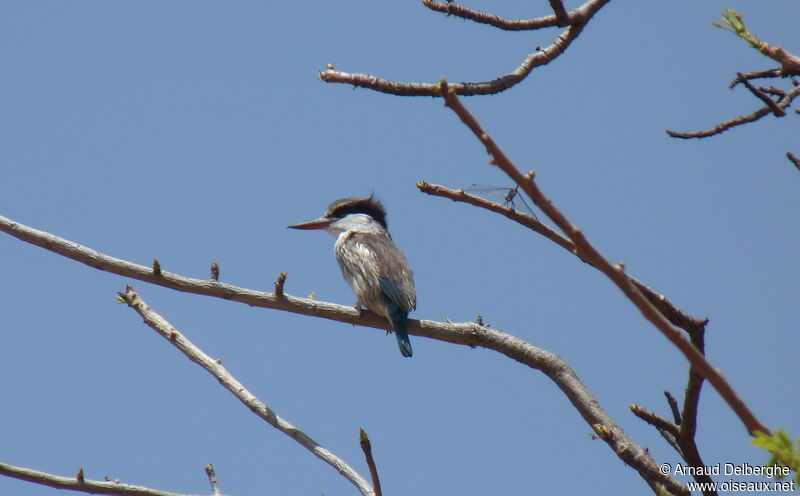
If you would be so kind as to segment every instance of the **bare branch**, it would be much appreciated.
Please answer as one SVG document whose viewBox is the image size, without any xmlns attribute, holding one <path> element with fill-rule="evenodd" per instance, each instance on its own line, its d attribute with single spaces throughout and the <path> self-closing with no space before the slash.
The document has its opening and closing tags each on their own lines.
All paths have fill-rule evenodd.
<svg viewBox="0 0 800 496">
<path fill-rule="evenodd" d="M 730 83 L 729 87 L 734 88 L 737 84 L 741 83 L 755 96 L 765 103 L 766 107 L 761 108 L 751 113 L 727 120 L 707 130 L 692 132 L 679 132 L 666 130 L 671 137 L 684 139 L 697 138 L 703 138 L 719 134 L 733 127 L 756 121 L 771 112 L 777 117 L 782 117 L 786 114 L 785 109 L 800 92 L 796 89 L 784 93 L 777 101 L 769 97 L 765 92 L 754 87 L 748 80 L 762 78 L 786 77 L 800 74 L 800 58 L 792 54 L 779 46 L 772 46 L 754 36 L 747 28 L 744 23 L 742 15 L 730 9 L 724 9 L 722 17 L 722 23 L 712 23 L 712 25 L 733 33 L 747 41 L 754 48 L 764 55 L 780 63 L 781 67 L 776 69 L 746 73 L 737 72 L 737 78 Z"/>
<path fill-rule="evenodd" d="M 517 337 L 487 326 L 471 322 L 457 324 L 424 320 L 408 319 L 409 332 L 414 335 L 471 347 L 482 347 L 496 351 L 524 365 L 542 372 L 556 384 L 590 426 L 601 425 L 610 433 L 605 440 L 619 458 L 634 468 L 649 482 L 662 484 L 673 494 L 688 495 L 686 488 L 674 478 L 661 474 L 657 464 L 645 449 L 633 442 L 606 412 L 568 364 L 555 354 L 537 347 Z M 353 307 L 300 298 L 286 294 L 282 297 L 213 281 L 193 279 L 163 271 L 161 277 L 154 277 L 148 267 L 111 257 L 48 233 L 30 228 L 0 216 L 0 230 L 25 241 L 98 269 L 181 291 L 227 299 L 255 306 L 314 316 L 360 326 L 387 329 L 387 320 L 365 310 L 360 315 Z"/>
<path fill-rule="evenodd" d="M 418 181 L 417 186 L 420 191 L 429 195 L 447 198 L 457 202 L 465 203 L 497 213 L 538 233 L 568 251 L 572 252 L 574 247 L 570 241 L 551 228 L 532 216 L 528 215 L 508 206 L 493 202 L 466 192 L 462 189 L 455 190 L 439 185 Z"/>
<path fill-rule="evenodd" d="M 461 190 L 456 190 L 424 182 L 418 182 L 417 187 L 423 192 L 430 195 L 448 198 L 454 201 L 466 203 L 498 213 L 540 234 L 579 258 L 585 263 L 592 265 L 591 261 L 581 258 L 575 250 L 575 246 L 571 241 L 537 219 L 506 206 L 489 201 Z M 669 299 L 653 290 L 635 278 L 626 274 L 629 279 L 647 298 L 651 303 L 675 325 L 690 333 L 702 331 L 709 320 L 694 317 L 677 308 Z"/>
<path fill-rule="evenodd" d="M 660 430 L 662 430 L 670 434 L 674 437 L 677 437 L 679 430 L 678 426 L 650 411 L 638 405 L 632 404 L 629 408 L 634 415 Z"/>
<path fill-rule="evenodd" d="M 579 35 L 586 24 L 598 10 L 610 0 L 590 0 L 579 8 L 569 13 L 569 25 L 556 39 L 551 45 L 527 56 L 515 70 L 490 81 L 457 83 L 452 85 L 452 89 L 460 95 L 469 96 L 495 94 L 503 91 L 515 85 L 527 77 L 534 68 L 548 64 L 562 53 Z M 426 96 L 437 97 L 441 95 L 437 84 L 413 82 L 401 82 L 384 79 L 366 74 L 353 74 L 334 70 L 330 67 L 319 75 L 320 79 L 329 83 L 342 83 L 399 96 Z M 433 4 L 445 6 L 456 4 L 439 4 L 435 2 L 429 2 L 425 4 L 431 9 Z M 553 22 L 557 24 L 556 16 L 552 16 Z"/>
<path fill-rule="evenodd" d="M 254 413 L 272 426 L 288 436 L 335 469 L 350 482 L 365 496 L 374 496 L 373 490 L 367 481 L 343 460 L 316 442 L 298 428 L 279 416 L 275 412 L 248 390 L 216 360 L 212 359 L 162 317 L 148 306 L 131 287 L 127 287 L 125 292 L 118 293 L 120 299 L 141 316 L 146 324 L 179 350 L 190 360 L 209 372 L 222 385 Z"/>
<path fill-rule="evenodd" d="M 510 20 L 495 15 L 473 10 L 456 3 L 447 2 L 443 3 L 431 0 L 423 0 L 423 4 L 428 8 L 435 11 L 495 27 L 502 30 L 513 31 L 521 31 L 536 30 L 544 28 L 577 24 L 588 20 L 585 16 L 585 10 L 596 7 L 593 13 L 603 6 L 608 0 L 600 2 L 596 0 L 587 2 L 580 8 L 567 13 L 560 0 L 549 0 L 556 14 L 539 18 L 520 20 Z M 559 20 L 558 15 L 563 16 L 563 20 Z M 594 5 L 600 3 L 602 5 Z"/>
<path fill-rule="evenodd" d="M 511 20 L 500 17 L 496 15 L 473 10 L 456 3 L 444 2 L 438 2 L 430 0 L 423 0 L 423 4 L 430 9 L 439 12 L 469 20 L 479 23 L 490 25 L 499 29 L 510 31 L 517 31 L 536 30 L 544 28 L 558 26 L 558 20 L 555 15 L 548 16 L 534 19 L 518 20 Z"/>
<path fill-rule="evenodd" d="M 753 122 L 773 112 L 771 106 L 765 106 L 749 114 L 737 117 L 723 122 L 707 130 L 692 132 L 679 132 L 667 130 L 667 134 L 675 138 L 689 139 L 694 138 L 704 138 L 719 134 L 733 127 L 748 123 Z M 800 93 L 800 85 L 786 92 L 786 96 L 774 103 L 781 110 L 785 110 Z"/>
<path fill-rule="evenodd" d="M 738 77 L 740 78 L 743 85 L 755 96 L 768 106 L 776 117 L 782 117 L 786 115 L 785 111 L 779 107 L 775 101 L 767 95 L 755 87 L 746 79 L 744 77 L 742 73 L 737 73 Z M 785 93 L 780 96 L 785 96 Z"/>
<path fill-rule="evenodd" d="M 654 427 L 670 446 L 679 454 L 682 452 L 677 442 L 678 427 L 652 412 L 638 405 L 633 404 L 629 407 L 633 414 Z"/>
<path fill-rule="evenodd" d="M 283 296 L 284 292 L 284 288 L 285 282 L 289 271 L 285 271 L 280 273 L 274 285 L 275 289 L 274 294 L 277 296 Z"/>
<path fill-rule="evenodd" d="M 712 384 L 740 419 L 750 435 L 760 432 L 768 433 L 769 429 L 759 421 L 726 380 L 685 337 L 637 288 L 624 273 L 621 265 L 615 266 L 608 262 L 586 238 L 581 230 L 572 224 L 560 210 L 555 207 L 551 200 L 544 195 L 533 180 L 533 171 L 523 174 L 510 160 L 480 125 L 472 114 L 463 106 L 455 93 L 449 90 L 447 82 L 443 77 L 440 83 L 442 96 L 445 100 L 445 106 L 449 107 L 483 144 L 492 159 L 492 163 L 497 166 L 519 185 L 539 208 L 568 236 L 575 246 L 577 255 L 582 259 L 589 261 L 609 278 L 656 328 L 681 351 L 693 367 Z"/>
<path fill-rule="evenodd" d="M 365 430 L 361 427 L 360 432 L 360 445 L 365 456 L 365 459 L 369 468 L 372 481 L 375 492 L 375 496 L 382 496 L 382 491 L 376 465 L 372 454 L 371 443 Z"/>
<path fill-rule="evenodd" d="M 0 474 L 14 478 L 54 488 L 94 494 L 133 496 L 189 496 L 182 494 L 163 491 L 140 486 L 124 484 L 108 481 L 96 481 L 77 477 L 63 477 L 22 467 L 18 467 L 0 462 Z"/>
<path fill-rule="evenodd" d="M 549 0 L 551 7 L 554 11 L 559 26 L 566 26 L 569 22 L 569 15 L 564 6 L 562 0 Z"/>
<path fill-rule="evenodd" d="M 215 470 L 212 464 L 206 464 L 205 470 L 209 480 L 209 482 L 212 488 L 212 496 L 221 496 L 222 494 L 219 489 L 218 482 L 216 476 Z"/>
<path fill-rule="evenodd" d="M 683 408 L 680 416 L 681 424 L 680 422 L 681 432 L 679 438 L 679 442 L 683 441 L 694 440 L 697 426 L 697 414 L 700 394 L 704 379 L 702 373 L 691 363 L 684 398 Z M 704 328 L 690 333 L 690 339 L 693 345 L 701 355 L 705 356 Z"/>
<path fill-rule="evenodd" d="M 780 69 L 769 69 L 771 70 L 757 71 L 746 73 L 737 73 L 737 77 L 732 80 L 728 85 L 729 89 L 733 89 L 737 85 L 741 83 L 743 79 L 748 80 L 766 78 L 774 78 L 783 77 L 783 74 Z"/>
<path fill-rule="evenodd" d="M 789 160 L 795 165 L 798 170 L 800 170 L 800 159 L 790 152 L 787 152 L 786 155 Z"/>
<path fill-rule="evenodd" d="M 671 410 L 674 420 L 675 425 L 681 425 L 682 421 L 680 411 L 676 400 L 672 394 L 668 391 L 666 389 L 663 393 L 666 398 Z"/>
</svg>

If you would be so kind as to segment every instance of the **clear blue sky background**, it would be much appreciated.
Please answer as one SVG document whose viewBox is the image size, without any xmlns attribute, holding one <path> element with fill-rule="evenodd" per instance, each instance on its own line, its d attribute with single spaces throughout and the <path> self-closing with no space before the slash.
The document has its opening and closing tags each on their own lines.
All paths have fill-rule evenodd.
<svg viewBox="0 0 800 496">
<path fill-rule="evenodd" d="M 682 396 L 688 366 L 683 358 L 603 276 L 544 239 L 489 213 L 421 194 L 413 185 L 420 179 L 453 187 L 510 182 L 488 164 L 482 147 L 437 99 L 393 97 L 317 80 L 327 62 L 345 71 L 416 81 L 491 79 L 514 68 L 537 45 L 547 46 L 559 31 L 508 33 L 430 12 L 418 2 L 39 2 L 0 4 L 0 214 L 112 255 L 147 265 L 157 256 L 164 270 L 206 279 L 210 262 L 220 262 L 223 282 L 268 291 L 280 271 L 290 271 L 286 292 L 343 304 L 355 301 L 335 266 L 330 235 L 286 230 L 288 224 L 318 216 L 332 199 L 376 193 L 389 208 L 390 229 L 415 269 L 419 319 L 484 320 L 566 359 L 628 434 L 664 463 L 678 459 L 657 433 L 628 412 L 632 402 L 669 416 L 662 390 Z M 206 374 L 152 332 L 130 309 L 115 302 L 115 293 L 131 283 L 150 304 L 281 414 L 367 475 L 357 438 L 359 426 L 370 433 L 386 494 L 641 494 L 649 491 L 634 471 L 621 463 L 544 376 L 492 352 L 413 337 L 415 357 L 402 360 L 392 336 L 364 328 L 176 292 L 94 270 L 1 234 L 0 327 L 1 336 L 0 460 L 66 476 L 83 466 L 88 478 L 109 478 L 182 493 L 209 493 L 203 465 L 214 462 L 223 491 L 232 495 L 356 493 L 336 472 L 254 416 Z M 616 1 L 600 12 L 566 54 L 505 94 L 465 101 L 521 168 L 536 170 L 539 184 L 604 253 L 692 314 L 709 317 L 708 354 L 765 424 L 799 434 L 797 381 L 800 175 L 783 155 L 800 151 L 797 117 L 771 118 L 702 142 L 671 140 L 664 129 L 695 130 L 755 109 L 759 103 L 743 89 L 725 89 L 735 73 L 775 66 L 737 38 L 710 26 L 726 6 L 742 11 L 753 33 L 798 53 L 797 0 L 750 1 Z M 762 463 L 767 455 L 751 447 L 743 426 L 708 385 L 700 402 L 698 443 L 706 462 Z M 547 1 L 483 1 L 471 6 L 513 18 L 548 15 Z M 58 491 L 0 477 L 0 494 L 51 495 Z"/>
</svg>

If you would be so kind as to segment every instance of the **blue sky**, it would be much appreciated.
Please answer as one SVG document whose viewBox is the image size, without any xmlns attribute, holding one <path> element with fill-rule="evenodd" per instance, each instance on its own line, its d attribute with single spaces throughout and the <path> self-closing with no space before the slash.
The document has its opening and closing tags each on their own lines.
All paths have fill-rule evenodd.
<svg viewBox="0 0 800 496">
<path fill-rule="evenodd" d="M 420 194 L 413 184 L 421 180 L 458 188 L 474 183 L 508 184 L 467 129 L 436 99 L 394 97 L 319 81 L 316 74 L 331 62 L 340 70 L 414 81 L 487 80 L 513 69 L 535 46 L 550 44 L 557 30 L 510 34 L 427 11 L 419 2 L 41 2 L 4 2 L 0 9 L 0 158 L 0 215 L 139 264 L 158 258 L 164 270 L 205 279 L 211 261 L 218 261 L 224 282 L 267 291 L 280 272 L 289 270 L 286 292 L 343 304 L 355 301 L 335 264 L 330 235 L 286 230 L 286 225 L 318 216 L 334 198 L 375 194 L 388 206 L 390 229 L 415 270 L 418 304 L 414 318 L 484 321 L 564 357 L 626 432 L 662 463 L 678 460 L 656 432 L 631 415 L 627 406 L 634 402 L 668 417 L 663 389 L 681 397 L 687 372 L 685 360 L 601 275 L 546 240 L 487 212 Z M 340 475 L 252 415 L 205 373 L 150 331 L 130 309 L 115 302 L 115 293 L 131 283 L 149 304 L 228 369 L 267 404 L 367 475 L 358 443 L 359 426 L 370 434 L 386 494 L 516 494 L 585 492 L 590 480 L 592 494 L 637 494 L 648 490 L 635 472 L 620 462 L 544 376 L 487 350 L 465 348 L 412 336 L 415 357 L 403 360 L 392 337 L 379 331 L 180 293 L 100 272 L 2 234 L 0 252 L 5 264 L 0 284 L 3 461 L 67 476 L 83 466 L 89 479 L 109 478 L 181 493 L 209 493 L 203 465 L 214 462 L 223 493 L 240 496 L 263 494 L 355 494 Z M 797 384 L 797 255 L 800 176 L 783 154 L 800 154 L 796 116 L 769 118 L 704 141 L 669 139 L 664 129 L 697 130 L 757 108 L 748 92 L 725 88 L 736 73 L 775 66 L 733 35 L 709 26 L 726 6 L 741 11 L 754 34 L 798 53 L 797 2 L 774 0 L 766 10 L 756 2 L 616 2 L 604 8 L 565 55 L 504 94 L 464 100 L 520 169 L 536 169 L 538 184 L 605 254 L 691 314 L 708 317 L 707 354 L 765 424 L 799 435 Z M 762 463 L 767 456 L 751 447 L 745 429 L 707 384 L 700 402 L 698 444 L 706 462 Z M 513 18 L 548 15 L 547 2 L 488 1 L 470 6 Z M 25 496 L 51 495 L 57 491 L 0 477 L 0 492 Z"/>
</svg>

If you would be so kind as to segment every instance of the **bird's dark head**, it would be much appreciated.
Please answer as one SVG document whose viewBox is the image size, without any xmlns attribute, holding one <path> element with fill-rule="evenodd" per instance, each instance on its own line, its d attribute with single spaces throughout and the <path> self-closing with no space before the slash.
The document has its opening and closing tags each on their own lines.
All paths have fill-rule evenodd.
<svg viewBox="0 0 800 496">
<path fill-rule="evenodd" d="M 386 219 L 386 212 L 380 201 L 371 196 L 368 198 L 346 198 L 334 201 L 328 208 L 323 217 L 316 219 L 289 226 L 289 228 L 307 230 L 329 230 L 332 225 L 336 224 L 342 226 L 337 222 L 351 214 L 363 214 L 368 216 L 383 227 L 383 229 L 388 229 Z M 344 226 L 348 228 L 352 228 L 352 226 Z"/>
<path fill-rule="evenodd" d="M 386 212 L 381 202 L 372 196 L 365 198 L 346 198 L 337 200 L 330 204 L 325 214 L 325 218 L 331 218 L 340 219 L 347 215 L 356 213 L 369 215 L 374 220 L 383 226 L 384 229 L 388 229 L 386 218 Z"/>
</svg>

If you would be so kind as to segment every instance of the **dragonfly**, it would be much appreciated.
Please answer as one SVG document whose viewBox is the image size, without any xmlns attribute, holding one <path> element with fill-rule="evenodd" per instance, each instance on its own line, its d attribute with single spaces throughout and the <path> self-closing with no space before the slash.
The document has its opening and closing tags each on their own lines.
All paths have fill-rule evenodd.
<svg viewBox="0 0 800 496">
<path fill-rule="evenodd" d="M 470 188 L 465 188 L 465 191 L 474 194 L 490 201 L 498 202 L 502 199 L 502 204 L 507 207 L 519 212 L 530 215 L 538 220 L 538 218 L 524 198 L 519 192 L 519 185 L 512 187 L 491 186 L 479 184 L 472 184 Z"/>
</svg>

